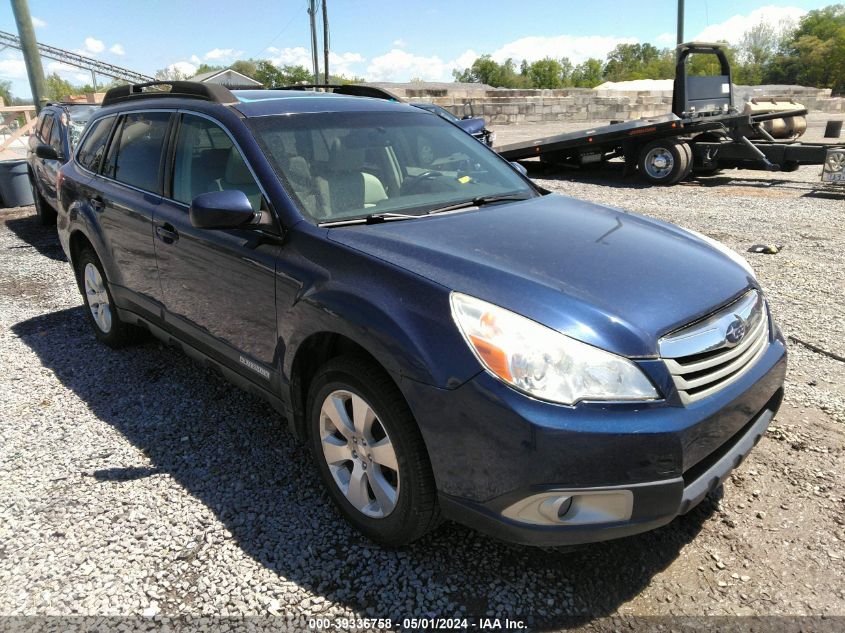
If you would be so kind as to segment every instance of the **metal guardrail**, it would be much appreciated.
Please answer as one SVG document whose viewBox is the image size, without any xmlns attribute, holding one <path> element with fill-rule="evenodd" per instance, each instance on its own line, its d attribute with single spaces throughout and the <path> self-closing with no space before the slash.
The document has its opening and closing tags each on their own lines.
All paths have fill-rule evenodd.
<svg viewBox="0 0 845 633">
<path fill-rule="evenodd" d="M 115 79 L 124 80 L 134 83 L 154 82 L 154 78 L 134 71 L 63 49 L 39 43 L 38 48 L 40 54 L 44 57 L 90 71 L 94 73 Z M 0 47 L 6 46 L 21 49 L 20 39 L 16 35 L 0 30 Z"/>
</svg>

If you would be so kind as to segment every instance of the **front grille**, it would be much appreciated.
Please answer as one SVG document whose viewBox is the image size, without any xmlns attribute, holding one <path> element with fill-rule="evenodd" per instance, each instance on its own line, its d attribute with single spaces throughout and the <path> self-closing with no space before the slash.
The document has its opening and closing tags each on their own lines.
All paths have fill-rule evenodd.
<svg viewBox="0 0 845 633">
<path fill-rule="evenodd" d="M 671 375 L 683 403 L 688 404 L 712 395 L 737 380 L 756 363 L 765 352 L 769 339 L 768 319 L 763 298 L 756 290 L 752 290 L 739 299 L 706 318 L 683 328 L 661 339 L 659 343 L 660 353 Z"/>
</svg>

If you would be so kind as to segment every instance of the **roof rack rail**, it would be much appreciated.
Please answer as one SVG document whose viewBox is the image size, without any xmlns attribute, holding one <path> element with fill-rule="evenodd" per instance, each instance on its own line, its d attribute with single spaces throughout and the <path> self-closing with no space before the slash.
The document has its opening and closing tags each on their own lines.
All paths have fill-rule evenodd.
<svg viewBox="0 0 845 633">
<path fill-rule="evenodd" d="M 48 101 L 44 106 L 99 106 L 99 103 L 93 103 L 78 101 L 80 102 L 70 101 Z"/>
<path fill-rule="evenodd" d="M 375 98 L 403 102 L 401 98 L 387 90 L 374 86 L 359 84 L 296 84 L 287 86 L 273 87 L 272 90 L 314 90 L 318 89 L 329 90 L 333 93 L 348 96 L 354 96 Z"/>
<path fill-rule="evenodd" d="M 151 82 L 118 86 L 110 89 L 106 92 L 101 105 L 105 107 L 117 103 L 139 99 L 175 97 L 199 99 L 224 104 L 233 104 L 239 101 L 230 90 L 223 85 L 179 80 L 163 80 Z"/>
</svg>

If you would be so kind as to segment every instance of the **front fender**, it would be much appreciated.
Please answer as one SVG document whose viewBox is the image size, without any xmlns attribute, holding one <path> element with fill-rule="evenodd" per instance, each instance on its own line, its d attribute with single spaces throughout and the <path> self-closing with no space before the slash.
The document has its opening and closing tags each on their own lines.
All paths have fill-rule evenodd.
<svg viewBox="0 0 845 633">
<path fill-rule="evenodd" d="M 307 252 L 309 257 L 299 260 L 305 265 L 299 269 L 299 282 L 287 308 L 279 311 L 279 330 L 284 348 L 282 367 L 284 377 L 289 380 L 294 360 L 303 342 L 313 335 L 325 332 L 341 334 L 362 347 L 399 379 L 408 379 L 443 388 L 454 389 L 482 370 L 451 318 L 448 289 L 403 269 L 345 246 L 312 236 L 291 239 L 287 252 Z M 284 301 L 286 284 L 277 284 L 277 301 Z"/>
</svg>

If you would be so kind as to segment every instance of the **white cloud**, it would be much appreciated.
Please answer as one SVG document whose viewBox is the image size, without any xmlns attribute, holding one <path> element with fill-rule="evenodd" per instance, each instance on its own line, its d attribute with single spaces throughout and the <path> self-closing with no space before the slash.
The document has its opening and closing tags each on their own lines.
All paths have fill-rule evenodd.
<svg viewBox="0 0 845 633">
<path fill-rule="evenodd" d="M 56 61 L 51 61 L 46 64 L 45 70 L 47 74 L 56 73 L 60 75 L 71 76 L 78 73 L 79 69 L 71 65 Z"/>
<path fill-rule="evenodd" d="M 90 36 L 85 38 L 84 43 L 84 49 L 87 53 L 92 54 L 96 54 L 100 53 L 105 49 L 105 45 L 103 41 L 102 41 Z"/>
<path fill-rule="evenodd" d="M 230 48 L 223 49 L 219 48 L 215 48 L 204 54 L 204 59 L 208 61 L 233 61 L 242 55 L 244 51 L 242 50 L 237 50 Z"/>
<path fill-rule="evenodd" d="M 400 38 L 393 41 L 392 45 L 399 48 L 403 48 L 407 47 L 407 41 L 403 39 Z"/>
<path fill-rule="evenodd" d="M 290 47 L 286 48 L 268 47 L 265 52 L 270 62 L 278 67 L 289 65 L 297 65 L 302 66 L 310 70 L 312 66 L 312 60 L 310 50 L 303 47 Z M 330 73 L 334 75 L 357 76 L 361 74 L 361 64 L 367 60 L 358 52 L 348 52 L 338 53 L 330 50 L 329 59 Z M 322 67 L 323 58 L 321 54 L 319 60 Z"/>
<path fill-rule="evenodd" d="M 178 61 L 171 64 L 166 67 L 167 74 L 172 78 L 174 76 L 178 74 L 180 76 L 191 77 L 195 75 L 197 70 L 197 66 L 187 61 Z"/>
<path fill-rule="evenodd" d="M 353 67 L 364 62 L 365 58 L 360 54 L 351 52 L 341 53 L 330 52 L 329 57 L 329 69 L 331 74 L 336 75 L 354 76 L 357 73 Z"/>
<path fill-rule="evenodd" d="M 591 57 L 595 58 L 604 59 L 609 51 L 621 43 L 637 43 L 638 39 L 630 37 L 624 38 L 608 36 L 576 36 L 563 34 L 556 36 L 530 36 L 521 38 L 506 44 L 492 53 L 493 59 L 500 63 L 511 57 L 518 63 L 523 60 L 533 61 L 547 57 L 557 58 L 566 57 L 575 64 L 582 62 Z"/>
<path fill-rule="evenodd" d="M 591 57 L 604 59 L 608 52 L 620 43 L 636 43 L 638 39 L 600 36 L 582 36 L 560 35 L 551 37 L 531 36 L 518 39 L 508 43 L 491 53 L 493 59 L 500 63 L 509 58 L 514 59 L 517 64 L 523 60 L 533 61 L 547 57 L 558 58 L 567 57 L 574 63 L 579 63 Z M 394 47 L 388 52 L 372 59 L 366 70 L 366 79 L 373 81 L 407 81 L 412 78 L 419 78 L 429 81 L 451 81 L 453 69 L 462 70 L 470 66 L 479 55 L 473 50 L 467 50 L 455 58 L 446 61 L 435 55 L 429 56 L 419 55 Z"/>
<path fill-rule="evenodd" d="M 450 74 L 452 68 L 438 56 L 424 56 L 416 55 L 393 47 L 389 52 L 372 59 L 366 70 L 366 79 L 373 81 L 406 81 L 412 78 L 418 78 L 429 81 L 439 81 L 446 80 Z"/>
<path fill-rule="evenodd" d="M 270 47 L 265 50 L 270 56 L 270 60 L 275 66 L 292 65 L 300 65 L 310 69 L 312 63 L 310 51 L 303 47 L 298 47 L 282 48 Z"/>
<path fill-rule="evenodd" d="M 125 55 L 125 49 L 122 44 L 116 43 L 109 48 L 110 52 L 116 55 L 121 56 Z"/>
<path fill-rule="evenodd" d="M 33 27 L 37 29 L 39 28 L 43 28 L 47 27 L 47 22 L 35 16 L 32 16 L 31 20 L 32 20 Z"/>
<path fill-rule="evenodd" d="M 677 35 L 675 33 L 665 32 L 659 35 L 654 39 L 655 43 L 660 46 L 667 47 L 673 47 L 676 43 L 677 39 Z"/>
<path fill-rule="evenodd" d="M 8 57 L 4 59 L 0 59 L 0 77 L 12 80 L 19 79 L 23 79 L 27 77 L 26 67 L 22 57 L 18 56 Z"/>
<path fill-rule="evenodd" d="M 694 38 L 700 41 L 718 41 L 723 40 L 733 44 L 739 42 L 745 32 L 762 22 L 770 25 L 780 30 L 784 22 L 797 22 L 807 11 L 797 7 L 781 7 L 768 5 L 757 9 L 746 15 L 737 14 L 720 23 L 711 25 L 706 28 Z"/>
<path fill-rule="evenodd" d="M 474 50 L 468 49 L 454 60 L 452 63 L 452 67 L 461 71 L 471 66 L 472 64 L 479 56 Z"/>
<path fill-rule="evenodd" d="M 201 64 L 201 60 L 200 57 L 195 54 L 192 54 L 190 58 L 190 62 L 198 66 L 199 65 Z"/>
</svg>

